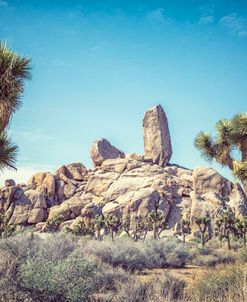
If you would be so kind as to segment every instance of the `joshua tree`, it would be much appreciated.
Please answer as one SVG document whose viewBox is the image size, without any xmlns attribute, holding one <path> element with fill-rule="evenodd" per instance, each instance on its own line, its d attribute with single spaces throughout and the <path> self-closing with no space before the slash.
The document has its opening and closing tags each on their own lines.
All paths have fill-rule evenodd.
<svg viewBox="0 0 247 302">
<path fill-rule="evenodd" d="M 152 211 L 148 214 L 148 218 L 149 220 L 153 225 L 152 229 L 153 231 L 153 238 L 155 239 L 159 239 L 161 232 L 166 229 L 167 226 L 165 217 L 162 211 L 161 211 L 157 209 Z"/>
<path fill-rule="evenodd" d="M 195 146 L 200 150 L 201 154 L 207 161 L 211 162 L 214 160 L 223 166 L 226 166 L 232 170 L 235 177 L 241 181 L 244 187 L 245 192 L 247 193 L 247 112 L 245 113 L 237 114 L 230 120 L 221 120 L 217 122 L 215 127 L 217 134 L 215 138 L 209 134 L 204 132 L 200 132 L 195 139 Z M 233 158 L 233 150 L 237 149 L 240 153 L 242 159 L 238 160 Z"/>
<path fill-rule="evenodd" d="M 181 231 L 183 239 L 183 244 L 185 244 L 185 240 L 186 236 L 190 234 L 191 233 L 190 222 L 189 220 L 183 219 L 182 218 L 181 227 Z"/>
<path fill-rule="evenodd" d="M 210 221 L 211 221 L 209 216 L 203 216 L 195 219 L 195 222 L 198 226 L 200 233 L 201 237 L 201 241 L 202 247 L 204 247 L 206 242 L 209 240 L 209 235 L 206 239 L 206 232 L 208 229 L 210 225 Z"/>
<path fill-rule="evenodd" d="M 96 232 L 96 236 L 97 240 L 101 241 L 102 239 L 101 233 L 100 233 L 103 228 L 105 227 L 105 223 L 104 216 L 102 215 L 96 215 L 94 219 L 93 220 L 93 225 L 94 229 Z"/>
<path fill-rule="evenodd" d="M 152 222 L 146 217 L 141 216 L 136 214 L 131 217 L 129 213 L 123 217 L 122 223 L 122 227 L 128 236 L 130 238 L 136 241 L 140 240 L 142 237 L 143 241 L 145 241 L 148 231 L 151 231 L 153 226 Z M 132 230 L 131 228 L 132 225 Z"/>
<path fill-rule="evenodd" d="M 12 234 L 15 230 L 15 226 L 12 224 L 8 224 L 8 220 L 5 214 L 4 213 L 0 213 L 0 238 L 6 238 L 12 235 Z"/>
<path fill-rule="evenodd" d="M 237 234 L 236 235 L 241 238 L 243 239 L 243 243 L 245 247 L 246 245 L 246 241 L 247 225 L 247 216 L 245 216 L 241 219 L 236 219 L 236 230 Z"/>
<path fill-rule="evenodd" d="M 15 168 L 14 164 L 16 160 L 17 152 L 17 146 L 14 145 L 7 134 L 6 131 L 7 126 L 8 126 L 12 116 L 20 107 L 21 103 L 21 98 L 23 94 L 24 90 L 24 81 L 31 78 L 30 69 L 30 59 L 19 55 L 15 53 L 7 47 L 6 43 L 0 42 L 0 171 L 4 168 Z"/>
<path fill-rule="evenodd" d="M 234 212 L 230 209 L 224 209 L 219 213 L 219 217 L 216 222 L 216 224 L 215 235 L 219 237 L 220 240 L 226 239 L 227 241 L 228 248 L 230 251 L 231 247 L 231 243 L 230 241 L 231 239 L 231 235 L 236 235 L 236 224 L 235 226 L 236 221 Z"/>
<path fill-rule="evenodd" d="M 81 218 L 71 227 L 67 227 L 66 230 L 74 235 L 75 235 L 76 241 L 78 236 L 84 236 L 88 235 L 93 236 L 94 233 L 92 229 L 87 227 L 85 223 L 83 218 Z"/>
<path fill-rule="evenodd" d="M 114 241 L 114 234 L 118 233 L 118 230 L 119 232 L 121 226 L 121 222 L 116 215 L 110 214 L 108 214 L 105 219 L 105 221 L 106 227 L 107 227 L 111 237 L 112 241 Z"/>
<path fill-rule="evenodd" d="M 52 218 L 47 220 L 44 227 L 44 231 L 51 232 L 57 232 L 59 229 L 60 224 L 64 221 L 64 216 L 62 215 L 57 215 Z"/>
</svg>

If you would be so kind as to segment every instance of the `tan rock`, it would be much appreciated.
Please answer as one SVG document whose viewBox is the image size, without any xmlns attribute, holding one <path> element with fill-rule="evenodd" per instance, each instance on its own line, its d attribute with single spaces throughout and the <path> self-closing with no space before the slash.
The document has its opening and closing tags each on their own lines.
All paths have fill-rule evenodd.
<svg viewBox="0 0 247 302">
<path fill-rule="evenodd" d="M 161 104 L 150 109 L 146 112 L 143 120 L 144 136 L 144 150 L 145 158 L 152 158 L 153 162 L 162 166 L 164 166 L 169 162 L 172 155 L 172 151 L 171 140 L 168 125 L 167 119 L 164 111 Z"/>
<path fill-rule="evenodd" d="M 87 203 L 91 201 L 92 197 L 90 194 L 79 197 L 75 196 L 69 199 L 68 199 L 59 205 L 54 206 L 50 208 L 48 219 L 50 219 L 56 217 L 60 215 L 63 215 L 65 220 L 70 220 L 71 218 L 71 214 L 74 213 L 76 217 L 80 215 L 82 209 Z"/>
<path fill-rule="evenodd" d="M 56 187 L 55 176 L 48 172 L 40 172 L 42 173 L 37 173 L 30 178 L 28 182 L 28 185 L 32 186 L 34 189 L 38 189 L 38 187 L 42 187 L 41 192 L 44 188 L 44 190 L 49 197 L 55 197 L 55 189 Z"/>
<path fill-rule="evenodd" d="M 103 216 L 104 215 L 112 214 L 116 215 L 119 215 L 120 213 L 120 205 L 118 203 L 114 202 L 110 202 L 106 204 L 102 209 Z"/>
<path fill-rule="evenodd" d="M 193 188 L 196 194 L 200 195 L 209 192 L 214 192 L 218 194 L 219 196 L 224 197 L 228 196 L 231 191 L 232 187 L 232 183 L 219 174 L 217 171 L 212 168 L 204 167 L 197 167 L 193 172 L 192 179 L 193 177 Z"/>
<path fill-rule="evenodd" d="M 28 219 L 28 223 L 31 224 L 36 224 L 42 222 L 47 218 L 47 214 L 45 210 L 42 208 L 36 208 L 32 209 L 29 215 Z"/>
<path fill-rule="evenodd" d="M 100 170 L 96 172 L 90 176 L 84 190 L 86 191 L 84 192 L 90 192 L 94 194 L 95 195 L 99 196 L 103 193 L 107 191 L 110 186 L 119 176 L 119 174 L 115 172 L 105 172 Z"/>
<path fill-rule="evenodd" d="M 78 181 L 82 181 L 87 173 L 88 172 L 85 166 L 81 163 L 71 163 L 73 164 L 64 165 L 57 170 L 55 174 L 60 177 L 61 174 L 65 175 L 68 179 L 73 179 Z"/>
<path fill-rule="evenodd" d="M 95 166 L 99 166 L 107 159 L 123 158 L 125 156 L 123 152 L 118 149 L 110 144 L 108 140 L 104 139 L 101 139 L 94 142 L 91 148 L 91 158 Z"/>
<path fill-rule="evenodd" d="M 65 185 L 63 191 L 63 193 L 66 199 L 68 199 L 72 197 L 76 192 L 76 187 L 70 182 L 66 184 Z"/>
</svg>

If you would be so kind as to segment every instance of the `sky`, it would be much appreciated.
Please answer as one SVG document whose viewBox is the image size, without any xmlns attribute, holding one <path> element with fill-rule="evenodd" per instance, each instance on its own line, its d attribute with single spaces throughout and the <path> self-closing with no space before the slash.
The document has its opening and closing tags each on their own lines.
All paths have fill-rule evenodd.
<svg viewBox="0 0 247 302">
<path fill-rule="evenodd" d="M 14 115 L 9 130 L 14 141 L 19 147 L 19 155 L 17 164 L 18 172 L 5 170 L 0 176 L 0 184 L 6 178 L 13 178 L 20 182 L 26 182 L 31 175 L 38 171 L 54 171 L 61 165 L 73 162 L 81 162 L 91 169 L 90 148 L 93 142 L 100 138 L 106 138 L 114 145 L 127 153 L 143 153 L 143 142 L 142 119 L 145 111 L 156 104 L 162 104 L 168 118 L 173 148 L 172 162 L 192 169 L 201 165 L 207 165 L 193 145 L 196 134 L 202 130 L 213 132 L 215 123 L 221 118 L 230 118 L 237 113 L 247 111 L 247 1 L 208 1 L 114 0 L 0 0 L 0 40 L 6 41 L 14 51 L 32 58 L 32 80 L 26 83 L 21 110 Z M 214 164 L 216 169 L 229 178 L 230 173 Z"/>
</svg>

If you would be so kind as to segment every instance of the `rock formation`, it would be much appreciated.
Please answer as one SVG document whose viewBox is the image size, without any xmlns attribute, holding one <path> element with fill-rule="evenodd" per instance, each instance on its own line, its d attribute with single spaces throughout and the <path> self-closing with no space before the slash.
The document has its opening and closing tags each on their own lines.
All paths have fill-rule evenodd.
<svg viewBox="0 0 247 302">
<path fill-rule="evenodd" d="M 170 136 L 168 124 L 167 120 L 166 115 L 161 105 L 157 105 L 146 112 L 143 120 L 144 136 L 144 152 L 146 158 L 151 158 L 155 164 L 159 164 L 161 166 L 165 166 L 169 161 L 172 155 L 172 149 Z"/>
<path fill-rule="evenodd" d="M 109 141 L 105 139 L 100 139 L 93 143 L 92 147 L 91 148 L 91 158 L 95 166 L 100 166 L 103 162 L 104 160 L 108 159 L 123 158 L 125 154 L 115 147 L 111 145 Z"/>
<path fill-rule="evenodd" d="M 7 180 L 4 187 L 0 189 L 0 211 L 4 212 L 9 222 L 21 226 L 36 225 L 36 229 L 41 229 L 47 219 L 51 219 L 61 214 L 66 222 L 61 223 L 61 227 L 72 224 L 81 216 L 86 222 L 99 214 L 106 215 L 112 213 L 118 216 L 128 214 L 133 215 L 137 214 L 145 216 L 151 211 L 155 209 L 161 210 L 165 216 L 170 231 L 175 233 L 180 231 L 181 219 L 190 219 L 193 231 L 196 229 L 194 218 L 202 215 L 209 214 L 214 222 L 217 212 L 225 205 L 231 206 L 238 216 L 247 215 L 247 201 L 246 196 L 240 186 L 234 184 L 222 176 L 212 168 L 200 167 L 193 171 L 176 165 L 168 164 L 172 151 L 167 121 L 161 105 L 153 108 L 146 113 L 144 120 L 145 156 L 134 154 L 125 155 L 106 140 L 100 140 L 93 144 L 91 156 L 96 167 L 92 170 L 87 170 L 83 164 L 77 163 L 62 166 L 54 174 L 47 172 L 38 173 L 31 177 L 27 185 L 16 185 L 14 181 Z M 152 141 L 155 145 L 152 149 Z"/>
</svg>

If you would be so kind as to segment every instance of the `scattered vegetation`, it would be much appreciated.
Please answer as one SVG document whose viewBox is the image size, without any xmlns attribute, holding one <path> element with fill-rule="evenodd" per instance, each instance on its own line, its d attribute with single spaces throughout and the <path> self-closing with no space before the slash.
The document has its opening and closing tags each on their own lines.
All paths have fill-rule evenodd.
<svg viewBox="0 0 247 302">
<path fill-rule="evenodd" d="M 235 301 L 239 301 L 244 302 L 247 298 L 247 291 L 246 278 L 247 276 L 246 267 L 240 264 L 232 264 L 227 266 L 223 265 L 217 266 L 216 268 L 207 270 L 205 274 L 198 279 L 194 285 L 191 291 L 191 295 L 192 301 L 198 302 L 202 301 L 209 302 L 213 301 L 216 302 L 228 301 L 232 302 Z"/>
<path fill-rule="evenodd" d="M 45 233 L 40 235 L 24 233 L 0 240 L 0 302 L 15 301 L 46 301 L 51 302 L 58 301 L 116 302 L 123 301 L 140 302 L 163 302 L 182 301 L 186 302 L 209 301 L 245 301 L 246 295 L 246 272 L 247 248 L 242 248 L 240 253 L 215 248 L 216 242 L 211 242 L 212 246 L 202 248 L 193 242 L 185 245 L 177 239 L 171 238 L 157 240 L 149 239 L 133 243 L 130 238 L 115 238 L 114 242 L 110 239 L 103 241 L 93 240 L 87 237 L 80 237 L 77 241 L 73 240 L 71 235 L 66 233 Z M 183 267 L 185 263 L 192 265 L 197 257 L 197 265 L 200 258 L 201 264 L 215 265 L 213 269 L 208 269 L 188 287 L 186 279 L 176 276 L 164 267 Z M 146 277 L 145 272 L 155 268 L 159 268 L 159 274 Z"/>
</svg>

